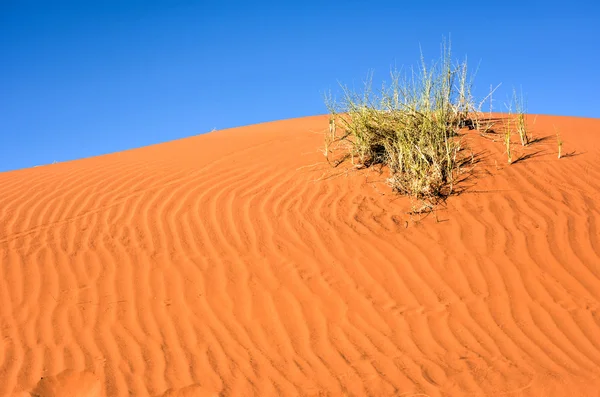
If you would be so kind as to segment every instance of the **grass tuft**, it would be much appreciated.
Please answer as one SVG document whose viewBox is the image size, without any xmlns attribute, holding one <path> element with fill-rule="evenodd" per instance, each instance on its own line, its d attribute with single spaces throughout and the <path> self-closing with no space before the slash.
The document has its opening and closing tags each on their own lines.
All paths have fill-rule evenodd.
<svg viewBox="0 0 600 397">
<path fill-rule="evenodd" d="M 517 95 L 516 89 L 513 89 L 513 98 L 515 105 L 515 109 L 517 117 L 516 124 L 517 131 L 521 141 L 522 146 L 525 146 L 529 144 L 531 140 L 527 126 L 526 121 L 526 105 L 523 99 L 523 95 Z"/>
<path fill-rule="evenodd" d="M 470 157 L 463 154 L 459 132 L 462 127 L 474 128 L 473 117 L 475 107 L 471 93 L 472 79 L 467 70 L 467 61 L 460 63 L 452 63 L 450 46 L 445 41 L 442 45 L 440 61 L 427 65 L 422 54 L 419 69 L 404 74 L 395 69 L 391 73 L 391 84 L 383 84 L 378 94 L 372 88 L 372 73 L 365 82 L 363 91 L 358 93 L 342 85 L 342 100 L 336 103 L 330 95 L 325 99 L 330 112 L 330 129 L 326 139 L 325 156 L 334 167 L 348 159 L 357 169 L 377 164 L 388 166 L 390 174 L 386 181 L 396 192 L 418 198 L 433 201 L 451 194 L 462 167 Z"/>
</svg>

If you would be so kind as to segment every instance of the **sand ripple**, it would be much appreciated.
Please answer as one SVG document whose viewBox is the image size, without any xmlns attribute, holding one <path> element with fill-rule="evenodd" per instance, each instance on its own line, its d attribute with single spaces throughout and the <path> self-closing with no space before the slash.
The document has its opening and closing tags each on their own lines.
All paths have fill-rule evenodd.
<svg viewBox="0 0 600 397">
<path fill-rule="evenodd" d="M 407 214 L 411 202 L 391 194 L 376 171 L 350 172 L 325 167 L 317 150 L 328 119 L 313 117 L 244 127 L 90 159 L 0 174 L 0 395 L 75 396 L 398 396 L 487 395 L 526 396 L 600 395 L 600 120 L 539 116 L 533 130 L 538 138 L 553 134 L 553 124 L 561 128 L 566 150 L 576 154 L 557 161 L 552 136 L 527 149 L 533 157 L 506 167 L 501 145 L 471 134 L 468 138 L 483 157 L 466 191 L 426 218 Z"/>
</svg>

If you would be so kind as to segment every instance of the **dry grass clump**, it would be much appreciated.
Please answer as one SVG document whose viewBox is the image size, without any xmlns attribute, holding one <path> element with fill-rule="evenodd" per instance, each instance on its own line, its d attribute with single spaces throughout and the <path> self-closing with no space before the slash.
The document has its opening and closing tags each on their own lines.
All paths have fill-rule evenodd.
<svg viewBox="0 0 600 397">
<path fill-rule="evenodd" d="M 471 116 L 475 110 L 471 93 L 472 81 L 467 70 L 467 62 L 452 64 L 450 46 L 443 43 L 441 59 L 430 66 L 426 64 L 422 55 L 419 70 L 403 74 L 396 70 L 391 72 L 391 82 L 389 86 L 383 85 L 379 93 L 373 93 L 371 76 L 367 79 L 363 93 L 358 93 L 343 85 L 343 99 L 336 103 L 329 95 L 326 102 L 330 111 L 330 131 L 327 135 L 325 153 L 329 162 L 336 166 L 347 159 L 357 167 L 368 167 L 378 163 L 388 167 L 390 175 L 387 181 L 394 191 L 422 199 L 438 199 L 451 194 L 461 167 L 469 156 L 461 156 L 461 142 L 457 131 L 464 127 L 474 128 Z"/>
</svg>

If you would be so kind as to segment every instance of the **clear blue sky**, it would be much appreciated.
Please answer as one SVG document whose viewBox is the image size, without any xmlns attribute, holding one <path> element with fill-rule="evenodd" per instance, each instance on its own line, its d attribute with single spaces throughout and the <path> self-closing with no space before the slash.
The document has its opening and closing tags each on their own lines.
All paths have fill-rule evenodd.
<svg viewBox="0 0 600 397">
<path fill-rule="evenodd" d="M 513 87 L 521 87 L 527 96 L 529 111 L 535 113 L 600 117 L 600 8 L 597 1 L 378 1 L 264 1 L 110 0 L 50 1 L 0 0 L 0 171 L 15 169 L 113 152 L 207 132 L 212 130 L 295 117 L 327 113 L 322 98 L 324 92 L 337 87 L 337 82 L 358 84 L 372 68 L 376 78 L 386 78 L 391 65 L 413 65 L 419 60 L 419 45 L 427 59 L 437 58 L 442 37 L 451 35 L 454 56 L 461 58 L 467 55 L 472 66 L 479 64 L 475 93 L 485 93 L 491 84 L 503 83 L 496 96 L 498 109 Z"/>
</svg>

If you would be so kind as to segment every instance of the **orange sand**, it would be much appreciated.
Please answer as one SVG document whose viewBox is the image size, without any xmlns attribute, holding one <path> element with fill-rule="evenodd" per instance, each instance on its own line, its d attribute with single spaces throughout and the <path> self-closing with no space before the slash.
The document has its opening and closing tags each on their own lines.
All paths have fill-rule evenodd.
<svg viewBox="0 0 600 397">
<path fill-rule="evenodd" d="M 428 216 L 409 215 L 410 200 L 393 196 L 376 170 L 346 172 L 326 166 L 319 151 L 328 118 L 319 116 L 237 128 L 110 155 L 0 174 L 0 396 L 293 396 L 600 396 L 600 120 L 542 116 L 529 118 L 535 137 L 546 138 L 523 150 L 515 144 L 515 152 L 533 156 L 507 167 L 502 145 L 469 133 L 468 137 L 480 160 L 471 178 L 461 186 L 467 190 Z M 557 160 L 553 124 L 559 128 L 565 142 L 563 150 L 576 155 Z"/>
</svg>

